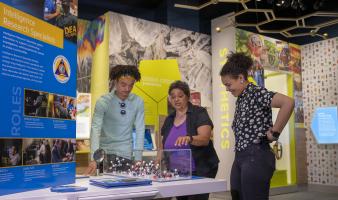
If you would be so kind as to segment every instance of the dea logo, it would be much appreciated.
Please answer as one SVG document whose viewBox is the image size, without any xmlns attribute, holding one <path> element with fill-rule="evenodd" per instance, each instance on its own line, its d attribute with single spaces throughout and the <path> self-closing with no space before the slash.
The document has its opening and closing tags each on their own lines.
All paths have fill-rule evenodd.
<svg viewBox="0 0 338 200">
<path fill-rule="evenodd" d="M 68 61 L 65 56 L 59 55 L 54 59 L 53 66 L 53 70 L 54 76 L 58 82 L 62 83 L 66 83 L 70 79 L 71 71 L 70 66 Z"/>
</svg>

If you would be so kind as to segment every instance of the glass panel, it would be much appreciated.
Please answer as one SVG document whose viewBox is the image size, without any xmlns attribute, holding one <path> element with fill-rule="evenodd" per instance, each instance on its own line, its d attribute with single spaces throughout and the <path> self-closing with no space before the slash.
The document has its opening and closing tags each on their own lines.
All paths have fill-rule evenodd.
<svg viewBox="0 0 338 200">
<path fill-rule="evenodd" d="M 140 151 L 134 151 L 133 155 L 137 155 L 141 154 L 142 156 L 141 160 L 136 160 L 134 156 L 130 158 L 122 157 L 117 155 L 125 155 L 124 153 L 112 154 L 106 154 L 103 164 L 103 171 L 105 175 L 115 175 L 133 177 L 137 177 L 151 180 L 160 182 L 169 181 L 182 180 L 187 179 L 191 179 L 192 174 L 191 170 L 192 160 L 191 149 L 178 149 L 176 150 L 170 150 Z"/>
<path fill-rule="evenodd" d="M 282 132 L 280 136 L 279 141 L 282 145 L 282 157 L 276 160 L 276 170 L 273 177 L 271 181 L 271 187 L 281 186 L 285 186 L 291 184 L 291 163 L 290 150 L 291 152 L 290 145 L 290 121 L 289 121 Z M 283 94 L 288 96 L 288 83 L 287 79 L 289 75 L 285 73 L 281 73 L 269 71 L 270 70 L 265 70 L 265 87 L 269 90 Z M 279 109 L 273 108 L 272 113 L 273 111 L 273 122 L 275 121 L 278 113 Z M 272 149 L 275 143 L 272 143 L 271 145 Z"/>
</svg>

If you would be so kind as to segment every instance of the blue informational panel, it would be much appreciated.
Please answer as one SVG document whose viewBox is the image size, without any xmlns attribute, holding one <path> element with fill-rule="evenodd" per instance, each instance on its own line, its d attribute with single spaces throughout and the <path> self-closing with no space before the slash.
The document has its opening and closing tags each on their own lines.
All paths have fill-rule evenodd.
<svg viewBox="0 0 338 200">
<path fill-rule="evenodd" d="M 2 94 L 0 98 L 1 111 L 0 120 L 0 195 L 2 195 L 75 182 L 75 149 L 76 123 L 75 119 L 76 109 L 76 36 L 77 5 L 71 0 L 46 0 L 41 2 L 18 0 L 5 0 L 0 3 L 0 48 L 1 52 L 0 63 L 0 81 Z M 53 11 L 47 12 L 47 6 L 54 7 Z"/>
<path fill-rule="evenodd" d="M 320 108 L 316 108 L 315 112 L 312 119 L 311 126 L 312 131 L 316 139 L 317 143 L 322 144 L 338 144 L 338 122 L 337 111 L 337 107 L 322 107 Z"/>
</svg>

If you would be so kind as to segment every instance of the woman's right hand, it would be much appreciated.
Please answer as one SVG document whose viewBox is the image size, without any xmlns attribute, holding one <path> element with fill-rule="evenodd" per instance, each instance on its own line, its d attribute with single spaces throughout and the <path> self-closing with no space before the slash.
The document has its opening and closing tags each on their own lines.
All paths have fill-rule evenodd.
<svg viewBox="0 0 338 200">
<path fill-rule="evenodd" d="M 88 176 L 89 175 L 94 175 L 96 171 L 97 167 L 97 165 L 95 161 L 90 161 L 90 162 L 86 170 L 85 171 L 84 175 Z"/>
<path fill-rule="evenodd" d="M 175 146 L 180 146 L 178 147 L 182 146 L 185 146 L 189 144 L 190 144 L 191 141 L 190 136 L 180 136 L 180 138 L 179 136 L 175 142 Z"/>
</svg>

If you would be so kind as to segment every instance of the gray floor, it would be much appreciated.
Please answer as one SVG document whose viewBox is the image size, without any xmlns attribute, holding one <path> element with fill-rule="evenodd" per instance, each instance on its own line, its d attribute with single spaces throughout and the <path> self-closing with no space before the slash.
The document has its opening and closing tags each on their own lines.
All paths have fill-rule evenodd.
<svg viewBox="0 0 338 200">
<path fill-rule="evenodd" d="M 269 199 L 272 200 L 338 200 L 338 194 L 330 193 L 328 193 L 304 191 L 305 192 L 299 192 L 287 194 L 273 196 Z"/>
<path fill-rule="evenodd" d="M 286 194 L 272 196 L 268 199 L 271 200 L 338 200 L 338 194 L 332 193 L 327 193 L 308 191 L 300 191 L 302 192 L 298 192 Z M 231 200 L 231 197 L 229 193 L 215 193 L 210 196 L 212 197 L 208 199 L 210 200 Z"/>
</svg>

